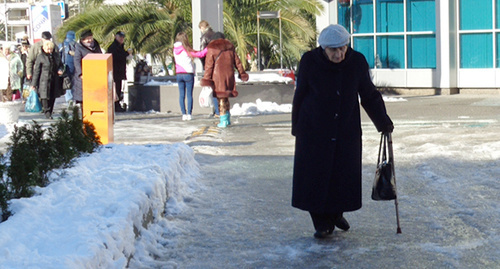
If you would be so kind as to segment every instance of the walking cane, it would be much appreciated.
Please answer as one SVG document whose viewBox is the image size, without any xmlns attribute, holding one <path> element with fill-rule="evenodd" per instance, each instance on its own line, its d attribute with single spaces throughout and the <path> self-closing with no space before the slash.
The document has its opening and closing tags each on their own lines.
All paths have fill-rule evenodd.
<svg viewBox="0 0 500 269">
<path fill-rule="evenodd" d="M 392 163 L 392 172 L 394 179 L 394 188 L 396 193 L 395 204 L 396 213 L 397 225 L 397 234 L 401 234 L 402 232 L 401 230 L 399 218 L 398 203 L 397 191 L 396 182 L 395 168 L 394 161 L 393 149 L 392 142 L 392 133 L 388 132 L 387 134 L 386 132 L 388 142 L 388 146 L 389 162 Z"/>
</svg>

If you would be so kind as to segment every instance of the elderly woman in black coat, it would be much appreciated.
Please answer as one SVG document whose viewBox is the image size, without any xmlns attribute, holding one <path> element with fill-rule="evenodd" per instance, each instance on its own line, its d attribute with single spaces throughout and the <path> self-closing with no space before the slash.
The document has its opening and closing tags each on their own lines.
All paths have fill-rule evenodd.
<svg viewBox="0 0 500 269">
<path fill-rule="evenodd" d="M 292 206 L 309 212 L 316 232 L 313 237 L 325 238 L 331 235 L 335 227 L 346 230 L 351 227 L 343 216 L 343 212 L 354 211 L 361 208 L 361 156 L 362 152 L 360 111 L 358 95 L 361 100 L 361 104 L 377 128 L 381 132 L 393 132 L 393 123 L 387 114 L 383 99 L 371 80 L 368 64 L 363 55 L 349 47 L 350 36 L 344 27 L 337 25 L 330 25 L 321 32 L 318 41 L 320 46 L 304 54 L 300 62 L 296 89 L 293 101 L 292 118 L 292 134 L 296 137 L 293 181 Z"/>
<path fill-rule="evenodd" d="M 63 94 L 63 92 L 59 76 L 63 74 L 63 66 L 58 57 L 56 57 L 54 52 L 55 44 L 51 41 L 43 40 L 42 51 L 36 58 L 33 68 L 32 87 L 36 89 L 39 95 L 42 104 L 43 112 L 48 119 L 52 119 L 52 116 L 55 99 Z"/>
</svg>

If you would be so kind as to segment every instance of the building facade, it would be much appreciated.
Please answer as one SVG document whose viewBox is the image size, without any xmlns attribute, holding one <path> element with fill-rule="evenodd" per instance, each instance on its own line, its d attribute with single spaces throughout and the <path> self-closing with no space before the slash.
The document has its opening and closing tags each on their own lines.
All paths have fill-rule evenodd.
<svg viewBox="0 0 500 269">
<path fill-rule="evenodd" d="M 439 93 L 456 93 L 470 89 L 497 90 L 500 86 L 500 0 L 340 0 L 328 1 L 324 0 L 325 12 L 317 28 L 326 26 L 324 22 L 342 24 L 352 34 L 351 45 L 354 49 L 364 54 L 370 66 L 375 84 L 379 87 L 417 89 L 433 89 Z"/>
<path fill-rule="evenodd" d="M 3 16 L 1 21 L 4 25 L 7 36 L 4 41 L 16 41 L 16 42 L 29 33 L 30 21 L 29 12 L 30 4 L 22 2 L 9 2 L 11 3 L 6 3 L 2 6 Z"/>
</svg>

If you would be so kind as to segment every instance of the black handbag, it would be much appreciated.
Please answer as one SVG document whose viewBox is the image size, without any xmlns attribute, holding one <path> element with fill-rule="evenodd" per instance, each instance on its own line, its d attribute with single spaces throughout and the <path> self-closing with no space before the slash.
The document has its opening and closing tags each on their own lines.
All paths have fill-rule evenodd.
<svg viewBox="0 0 500 269">
<path fill-rule="evenodd" d="M 72 78 L 73 77 L 68 74 L 68 67 L 69 66 L 65 65 L 64 66 L 63 74 L 59 77 L 61 78 L 61 82 L 60 83 L 62 84 L 61 87 L 63 90 L 69 90 L 73 88 L 73 83 Z"/>
<path fill-rule="evenodd" d="M 372 199 L 377 201 L 382 200 L 382 201 L 393 200 L 397 198 L 396 191 L 394 171 L 394 167 L 393 163 L 391 159 L 387 160 L 387 134 L 383 133 L 381 137 L 376 171 L 373 185 L 372 190 Z"/>
<path fill-rule="evenodd" d="M 63 77 L 62 82 L 62 88 L 63 90 L 67 90 L 72 89 L 72 80 L 70 76 L 67 75 Z"/>
</svg>

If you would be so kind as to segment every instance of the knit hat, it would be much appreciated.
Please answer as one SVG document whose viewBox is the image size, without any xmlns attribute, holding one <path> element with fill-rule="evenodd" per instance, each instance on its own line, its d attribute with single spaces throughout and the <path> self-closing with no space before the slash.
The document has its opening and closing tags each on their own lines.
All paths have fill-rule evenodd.
<svg viewBox="0 0 500 269">
<path fill-rule="evenodd" d="M 81 39 L 85 39 L 86 37 L 91 36 L 93 35 L 92 31 L 89 29 L 87 29 L 85 30 L 80 33 L 80 37 Z"/>
<path fill-rule="evenodd" d="M 319 36 L 318 42 L 323 49 L 328 47 L 335 48 L 342 47 L 348 44 L 350 40 L 350 35 L 344 27 L 340 25 L 336 24 L 332 24 L 322 30 Z"/>
<path fill-rule="evenodd" d="M 125 33 L 121 31 L 119 31 L 114 35 L 122 36 L 120 37 L 125 37 Z"/>
</svg>

